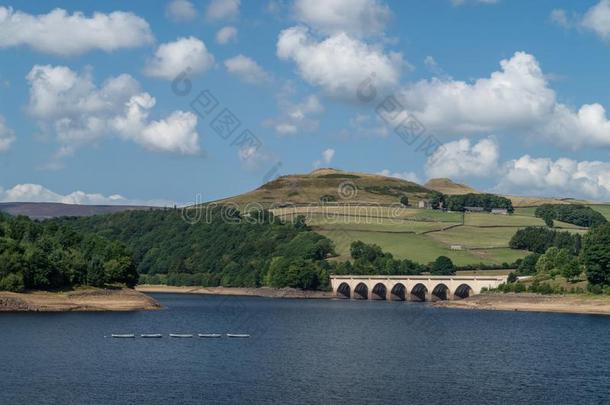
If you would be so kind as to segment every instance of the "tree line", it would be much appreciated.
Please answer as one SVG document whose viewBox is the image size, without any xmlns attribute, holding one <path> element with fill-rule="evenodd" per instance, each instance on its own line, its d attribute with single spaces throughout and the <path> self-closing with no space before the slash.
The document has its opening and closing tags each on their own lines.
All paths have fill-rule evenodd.
<svg viewBox="0 0 610 405">
<path fill-rule="evenodd" d="M 494 209 L 505 209 L 510 213 L 514 212 L 514 208 L 510 199 L 497 195 L 485 193 L 471 193 L 460 195 L 447 195 L 437 192 L 436 192 L 431 195 L 430 201 L 432 208 L 437 209 L 443 208 L 452 211 L 464 212 L 469 207 L 477 207 L 481 208 L 485 211 L 490 212 Z"/>
<path fill-rule="evenodd" d="M 46 290 L 55 290 L 73 287 L 79 285 L 104 286 L 108 284 L 120 283 L 133 287 L 139 279 L 131 251 L 122 243 L 91 234 L 84 234 L 54 222 L 36 222 L 24 216 L 12 217 L 0 213 L 0 289 L 17 292 L 29 289 Z"/>
<path fill-rule="evenodd" d="M 544 204 L 536 208 L 535 212 L 535 216 L 544 219 L 548 226 L 552 226 L 554 220 L 556 220 L 584 227 L 592 227 L 605 224 L 608 222 L 604 216 L 599 212 L 594 210 L 590 207 L 577 204 Z"/>
</svg>

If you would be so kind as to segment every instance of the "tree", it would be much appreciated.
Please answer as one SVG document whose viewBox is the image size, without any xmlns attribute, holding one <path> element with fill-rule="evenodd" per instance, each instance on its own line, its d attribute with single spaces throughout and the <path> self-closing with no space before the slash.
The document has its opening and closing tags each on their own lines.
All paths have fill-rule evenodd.
<svg viewBox="0 0 610 405">
<path fill-rule="evenodd" d="M 566 262 L 562 264 L 560 270 L 562 276 L 566 278 L 570 282 L 574 282 L 577 278 L 582 272 L 581 266 L 576 258 L 572 257 Z"/>
<path fill-rule="evenodd" d="M 593 229 L 584 237 L 583 248 L 581 255 L 581 261 L 585 269 L 589 284 L 595 286 L 597 285 L 602 286 L 610 284 L 610 224 L 606 224 Z"/>
<path fill-rule="evenodd" d="M 554 227 L 553 215 L 545 214 L 543 217 L 543 219 L 547 227 L 552 228 Z"/>
<path fill-rule="evenodd" d="M 517 275 L 531 275 L 536 273 L 536 264 L 540 256 L 540 255 L 535 253 L 527 256 L 523 258 L 519 265 L 517 269 Z"/>
<path fill-rule="evenodd" d="M 455 267 L 451 259 L 445 256 L 439 256 L 432 264 L 430 267 L 431 274 L 438 275 L 450 275 L 455 274 Z"/>
<path fill-rule="evenodd" d="M 408 207 L 409 205 L 409 200 L 407 196 L 405 195 L 404 195 L 400 197 L 400 202 L 403 206 Z"/>
<path fill-rule="evenodd" d="M 507 283 L 515 283 L 518 279 L 516 274 L 514 273 L 516 272 L 510 272 L 507 278 Z"/>
<path fill-rule="evenodd" d="M 106 277 L 104 269 L 104 265 L 102 261 L 98 257 L 94 257 L 90 262 L 88 266 L 87 273 L 87 284 L 97 287 L 103 287 L 106 282 Z"/>
</svg>

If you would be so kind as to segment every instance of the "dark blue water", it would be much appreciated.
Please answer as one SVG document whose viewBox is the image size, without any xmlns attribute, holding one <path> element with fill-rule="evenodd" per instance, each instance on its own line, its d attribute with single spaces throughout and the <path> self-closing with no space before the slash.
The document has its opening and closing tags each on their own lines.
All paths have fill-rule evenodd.
<svg viewBox="0 0 610 405">
<path fill-rule="evenodd" d="M 154 296 L 166 306 L 165 310 L 152 312 L 118 313 L 0 314 L 0 404 L 72 403 L 393 403 L 599 403 L 610 403 L 610 317 L 573 315 L 438 309 L 415 303 L 327 300 L 278 300 L 246 297 L 236 298 L 168 294 Z M 201 333 L 205 332 L 240 332 L 253 334 L 251 339 L 113 339 L 104 337 L 114 333 Z"/>
</svg>

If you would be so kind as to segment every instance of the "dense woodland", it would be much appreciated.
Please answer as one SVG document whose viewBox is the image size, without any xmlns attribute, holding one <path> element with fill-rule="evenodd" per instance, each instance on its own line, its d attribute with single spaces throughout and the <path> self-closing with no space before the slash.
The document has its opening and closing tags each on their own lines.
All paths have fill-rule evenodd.
<svg viewBox="0 0 610 405">
<path fill-rule="evenodd" d="M 582 242 L 582 237 L 578 234 L 565 231 L 559 231 L 543 227 L 529 227 L 518 230 L 509 242 L 509 246 L 514 249 L 518 249 L 527 250 L 535 253 L 542 254 L 546 252 L 551 247 L 556 247 L 560 249 L 568 249 L 572 254 L 576 255 L 580 253 Z"/>
<path fill-rule="evenodd" d="M 484 194 L 472 193 L 460 195 L 447 195 L 437 192 L 432 194 L 431 200 L 430 200 L 432 208 L 437 209 L 442 207 L 448 210 L 462 212 L 466 210 L 466 207 L 479 207 L 488 212 L 495 208 L 502 209 L 506 209 L 510 214 L 515 210 L 510 199 L 492 194 Z"/>
<path fill-rule="evenodd" d="M 535 211 L 535 216 L 544 219 L 547 224 L 552 226 L 554 220 L 556 220 L 584 227 L 592 227 L 604 224 L 608 222 L 604 216 L 599 212 L 594 210 L 590 207 L 576 204 L 545 204 L 538 207 Z"/>
<path fill-rule="evenodd" d="M 35 222 L 23 216 L 15 217 L 0 214 L 0 290 L 5 290 L 18 292 L 27 289 L 55 290 L 80 285 L 102 286 L 117 283 L 133 286 L 138 282 L 138 276 L 132 254 L 124 244 L 89 233 L 85 235 L 55 222 Z"/>
</svg>

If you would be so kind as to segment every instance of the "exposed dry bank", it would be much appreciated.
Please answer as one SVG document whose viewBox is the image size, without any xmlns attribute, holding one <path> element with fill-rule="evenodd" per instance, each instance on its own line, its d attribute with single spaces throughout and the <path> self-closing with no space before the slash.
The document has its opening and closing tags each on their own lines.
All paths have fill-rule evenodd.
<svg viewBox="0 0 610 405">
<path fill-rule="evenodd" d="M 198 294 L 219 295 L 242 296 L 254 296 L 274 298 L 304 298 L 302 299 L 334 298 L 333 292 L 323 291 L 317 291 L 303 290 L 291 288 L 283 288 L 279 289 L 266 287 L 256 288 L 209 287 L 188 287 L 160 285 L 141 285 L 136 287 L 137 290 L 144 293 L 183 293 Z"/>
<path fill-rule="evenodd" d="M 610 296 L 578 295 L 544 295 L 525 293 L 501 294 L 489 293 L 478 295 L 461 300 L 449 301 L 439 301 L 432 304 L 438 307 L 489 310 L 519 311 L 540 312 L 552 312 L 569 313 L 610 315 Z"/>
<path fill-rule="evenodd" d="M 0 292 L 0 312 L 57 312 L 80 311 L 131 311 L 160 309 L 161 305 L 156 300 L 141 293 L 130 289 L 88 289 L 66 292 L 36 292 L 22 293 Z"/>
</svg>

